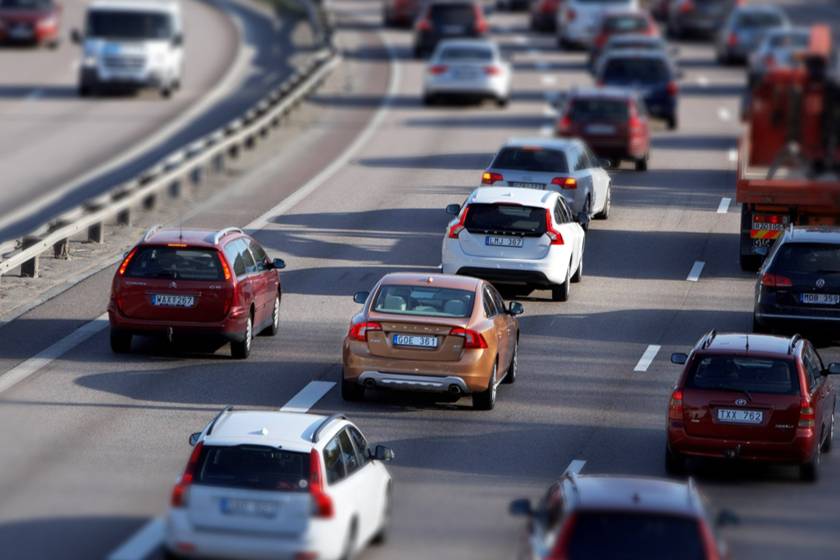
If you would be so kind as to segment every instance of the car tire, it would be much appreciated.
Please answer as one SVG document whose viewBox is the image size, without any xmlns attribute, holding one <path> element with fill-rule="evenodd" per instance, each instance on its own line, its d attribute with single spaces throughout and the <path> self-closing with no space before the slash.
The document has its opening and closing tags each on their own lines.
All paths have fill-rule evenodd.
<svg viewBox="0 0 840 560">
<path fill-rule="evenodd" d="M 425 55 L 425 49 L 423 49 L 419 47 L 415 47 L 413 53 L 414 58 L 417 59 L 423 59 Z"/>
<path fill-rule="evenodd" d="M 131 352 L 132 334 L 113 329 L 110 330 L 110 346 L 113 353 L 120 354 L 125 354 Z"/>
<path fill-rule="evenodd" d="M 670 115 L 666 120 L 668 130 L 676 130 L 678 126 L 678 120 L 676 115 Z"/>
<path fill-rule="evenodd" d="M 800 480 L 813 483 L 818 481 L 821 461 L 821 454 L 822 450 L 820 445 L 818 445 L 813 458 L 799 467 L 799 472 Z"/>
<path fill-rule="evenodd" d="M 79 97 L 84 98 L 92 96 L 92 88 L 87 84 L 83 83 L 79 85 L 77 90 Z"/>
<path fill-rule="evenodd" d="M 353 519 L 348 529 L 348 533 L 346 541 L 344 545 L 342 555 L 340 556 L 340 560 L 352 560 L 355 555 L 355 546 L 357 526 L 356 520 Z"/>
<path fill-rule="evenodd" d="M 263 330 L 262 335 L 267 336 L 275 336 L 278 334 L 280 325 L 280 305 L 281 299 L 279 293 L 275 298 L 272 310 L 272 321 L 270 325 Z"/>
<path fill-rule="evenodd" d="M 505 376 L 502 380 L 502 383 L 507 384 L 511 384 L 515 383 L 518 373 L 518 349 L 519 341 L 517 340 L 513 351 L 513 355 L 509 366 Z"/>
<path fill-rule="evenodd" d="M 382 522 L 378 530 L 371 540 L 371 544 L 377 546 L 383 545 L 387 541 L 390 523 L 391 511 L 391 503 L 392 499 L 391 495 L 392 491 L 390 483 L 389 483 L 385 491 L 385 501 Z"/>
<path fill-rule="evenodd" d="M 250 354 L 253 335 L 253 315 L 249 315 L 246 324 L 246 328 L 243 334 L 241 341 L 231 341 L 231 356 L 235 359 L 247 359 Z"/>
<path fill-rule="evenodd" d="M 342 373 L 341 388 L 341 396 L 344 401 L 353 402 L 358 402 L 364 400 L 365 392 L 365 387 L 354 381 L 345 380 Z"/>
<path fill-rule="evenodd" d="M 605 205 L 601 212 L 595 215 L 595 219 L 603 220 L 607 220 L 609 217 L 611 209 L 611 185 L 608 185 L 607 189 Z"/>
<path fill-rule="evenodd" d="M 564 302 L 568 301 L 569 296 L 570 292 L 570 272 L 568 269 L 571 268 L 571 261 L 568 268 L 566 278 L 563 284 L 557 285 L 552 287 L 552 300 L 556 302 Z"/>
<path fill-rule="evenodd" d="M 579 264 L 575 272 L 570 279 L 572 283 L 577 283 L 581 282 L 583 275 L 584 260 L 584 256 L 585 255 L 581 254 Z"/>
<path fill-rule="evenodd" d="M 171 85 L 167 85 L 167 86 L 162 87 L 159 92 L 160 96 L 165 99 L 171 98 L 172 94 L 172 89 Z"/>
<path fill-rule="evenodd" d="M 760 268 L 761 262 L 761 258 L 756 255 L 749 255 L 739 254 L 739 262 L 740 266 L 743 271 L 751 272 L 755 272 Z"/>
<path fill-rule="evenodd" d="M 685 456 L 677 452 L 672 451 L 669 446 L 666 445 L 665 454 L 665 470 L 668 475 L 673 476 L 681 476 L 685 474 L 686 468 L 686 460 Z"/>
<path fill-rule="evenodd" d="M 590 195 L 587 195 L 587 197 L 581 212 L 585 214 L 588 218 L 592 216 L 592 200 Z M 582 229 L 586 232 L 588 231 L 590 223 L 587 220 L 586 224 L 580 224 Z"/>
<path fill-rule="evenodd" d="M 646 155 L 641 158 L 635 160 L 635 170 L 639 172 L 646 172 L 648 169 L 648 155 Z"/>
<path fill-rule="evenodd" d="M 181 560 L 182 557 L 174 552 L 166 548 L 164 548 L 163 552 L 163 556 L 164 560 Z"/>
<path fill-rule="evenodd" d="M 504 109 L 502 108 L 508 107 L 507 106 L 509 102 L 509 98 L 505 97 L 501 97 L 496 99 L 496 103 L 498 107 Z"/>
<path fill-rule="evenodd" d="M 495 407 L 497 389 L 496 382 L 496 376 L 498 364 L 494 362 L 489 382 L 488 388 L 482 392 L 473 393 L 472 397 L 473 403 L 473 408 L 476 410 L 491 410 Z"/>
<path fill-rule="evenodd" d="M 830 424 L 828 429 L 828 433 L 825 440 L 822 445 L 822 452 L 826 453 L 830 452 L 833 446 L 833 441 L 835 421 L 835 410 L 833 410 L 831 415 Z"/>
<path fill-rule="evenodd" d="M 435 105 L 437 101 L 437 97 L 431 94 L 427 94 L 423 96 L 423 104 L 426 106 L 430 106 Z"/>
</svg>

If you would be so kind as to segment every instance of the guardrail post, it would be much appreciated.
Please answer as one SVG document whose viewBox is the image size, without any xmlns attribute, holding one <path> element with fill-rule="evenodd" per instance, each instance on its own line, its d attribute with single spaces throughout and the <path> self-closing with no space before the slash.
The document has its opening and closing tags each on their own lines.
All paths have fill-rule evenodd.
<svg viewBox="0 0 840 560">
<path fill-rule="evenodd" d="M 70 258 L 69 255 L 69 239 L 66 238 L 57 242 L 53 245 L 54 255 L 54 259 L 62 259 L 66 260 Z"/>
<path fill-rule="evenodd" d="M 104 225 L 102 222 L 89 226 L 88 231 L 88 241 L 95 243 L 104 243 Z"/>
<path fill-rule="evenodd" d="M 25 262 L 21 266 L 21 276 L 34 278 L 38 276 L 39 272 L 39 256 L 37 255 Z M 40 242 L 40 238 L 32 236 L 25 236 L 22 241 L 22 249 L 25 250 Z"/>
<path fill-rule="evenodd" d="M 176 179 L 171 182 L 168 190 L 170 198 L 178 198 L 186 196 L 186 185 L 183 179 Z"/>
<path fill-rule="evenodd" d="M 117 213 L 116 220 L 117 224 L 124 226 L 131 226 L 131 209 L 127 208 Z"/>
<path fill-rule="evenodd" d="M 155 208 L 157 201 L 157 197 L 155 194 L 151 194 L 143 199 L 143 208 L 146 210 L 152 210 Z"/>
</svg>

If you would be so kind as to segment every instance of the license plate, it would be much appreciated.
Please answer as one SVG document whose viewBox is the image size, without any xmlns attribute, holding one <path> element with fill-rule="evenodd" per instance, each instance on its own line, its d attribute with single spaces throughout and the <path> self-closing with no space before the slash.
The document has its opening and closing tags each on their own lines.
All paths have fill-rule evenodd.
<svg viewBox="0 0 840 560">
<path fill-rule="evenodd" d="M 444 25 L 441 29 L 444 34 L 461 34 L 465 32 L 465 27 L 460 25 Z"/>
<path fill-rule="evenodd" d="M 593 124 L 586 127 L 586 131 L 588 134 L 599 135 L 611 135 L 616 133 L 616 127 L 611 125 L 597 124 Z"/>
<path fill-rule="evenodd" d="M 520 237 L 506 237 L 488 236 L 484 239 L 487 246 L 498 247 L 503 247 L 520 248 L 524 246 L 524 239 Z"/>
<path fill-rule="evenodd" d="M 279 509 L 278 502 L 228 498 L 223 498 L 220 502 L 220 509 L 223 514 L 228 515 L 265 518 L 270 519 L 276 517 Z"/>
<path fill-rule="evenodd" d="M 519 188 L 523 188 L 536 189 L 543 190 L 545 186 L 543 183 L 523 182 L 510 182 L 511 186 Z"/>
<path fill-rule="evenodd" d="M 10 31 L 10 36 L 15 39 L 27 39 L 33 37 L 33 31 L 31 27 L 25 26 L 19 26 L 13 27 Z"/>
<path fill-rule="evenodd" d="M 739 424 L 761 424 L 763 421 L 763 411 L 738 409 L 717 409 L 717 419 L 719 422 Z"/>
<path fill-rule="evenodd" d="M 801 296 L 801 302 L 805 304 L 830 305 L 837 305 L 840 301 L 840 295 L 836 294 L 825 294 L 803 293 Z"/>
<path fill-rule="evenodd" d="M 395 334 L 392 338 L 393 346 L 409 346 L 427 348 L 437 348 L 438 344 L 438 338 L 435 336 L 409 335 Z"/>
<path fill-rule="evenodd" d="M 474 79 L 478 77 L 478 72 L 473 69 L 466 69 L 462 68 L 460 69 L 454 69 L 453 76 L 457 79 Z"/>
<path fill-rule="evenodd" d="M 152 303 L 156 306 L 179 307 L 193 307 L 195 303 L 195 296 L 172 295 L 156 294 L 152 296 Z"/>
</svg>

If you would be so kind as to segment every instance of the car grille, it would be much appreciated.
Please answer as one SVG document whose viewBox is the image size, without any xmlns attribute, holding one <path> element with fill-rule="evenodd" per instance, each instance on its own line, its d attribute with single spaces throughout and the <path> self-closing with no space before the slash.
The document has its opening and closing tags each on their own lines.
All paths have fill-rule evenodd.
<svg viewBox="0 0 840 560">
<path fill-rule="evenodd" d="M 114 56 L 109 56 L 104 58 L 104 63 L 107 68 L 117 70 L 137 70 L 142 69 L 145 65 L 145 58 L 137 56 L 127 57 L 129 56 L 122 56 L 118 57 Z"/>
</svg>

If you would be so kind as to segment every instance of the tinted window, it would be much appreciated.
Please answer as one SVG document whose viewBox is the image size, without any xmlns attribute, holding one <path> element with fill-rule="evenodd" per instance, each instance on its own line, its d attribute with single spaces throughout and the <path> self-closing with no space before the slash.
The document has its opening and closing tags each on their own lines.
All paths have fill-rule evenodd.
<svg viewBox="0 0 840 560">
<path fill-rule="evenodd" d="M 419 315 L 449 317 L 469 317 L 472 313 L 475 293 L 470 291 L 429 286 L 383 285 L 379 290 L 372 308 L 374 312 L 414 315 Z"/>
<path fill-rule="evenodd" d="M 468 206 L 468 211 L 464 227 L 471 233 L 518 233 L 533 236 L 541 235 L 546 232 L 545 209 L 525 206 L 497 204 L 472 204 Z"/>
<path fill-rule="evenodd" d="M 808 382 L 808 390 L 812 393 L 822 379 L 822 375 L 823 367 L 820 359 L 813 349 L 807 344 L 802 355 Z"/>
<path fill-rule="evenodd" d="M 782 25 L 783 21 L 780 15 L 772 12 L 746 12 L 739 15 L 736 20 L 736 26 L 742 28 L 748 29 L 755 28 L 773 27 Z"/>
<path fill-rule="evenodd" d="M 135 11 L 99 10 L 94 10 L 89 12 L 87 20 L 87 36 L 97 38 L 126 39 L 170 39 L 174 33 L 171 19 L 168 15 L 160 13 Z"/>
<path fill-rule="evenodd" d="M 485 48 L 469 47 L 455 47 L 451 46 L 443 49 L 439 57 L 440 61 L 457 62 L 463 61 L 468 62 L 492 62 L 494 58 L 493 51 Z"/>
<path fill-rule="evenodd" d="M 52 0 L 0 0 L 0 8 L 30 10 L 43 10 L 51 8 L 53 4 Z"/>
<path fill-rule="evenodd" d="M 339 444 L 338 437 L 334 438 L 325 446 L 323 454 L 324 466 L 328 483 L 332 484 L 339 481 L 345 477 L 345 468 L 343 460 L 343 455 Z"/>
<path fill-rule="evenodd" d="M 648 23 L 646 19 L 642 17 L 625 16 L 607 18 L 604 23 L 604 28 L 607 32 L 614 33 L 628 33 L 641 31 L 645 31 L 648 27 Z"/>
<path fill-rule="evenodd" d="M 570 105 L 569 117 L 574 121 L 589 121 L 593 120 L 617 122 L 624 122 L 629 118 L 628 111 L 628 101 L 624 99 L 597 99 L 575 98 Z"/>
<path fill-rule="evenodd" d="M 240 277 L 255 269 L 255 264 L 247 246 L 247 242 L 243 239 L 237 239 L 227 244 L 224 248 L 224 253 L 229 263 L 231 263 L 235 276 Z"/>
<path fill-rule="evenodd" d="M 253 257 L 256 262 L 257 270 L 262 271 L 266 270 L 266 264 L 268 260 L 268 256 L 263 249 L 257 242 L 253 240 L 248 240 L 248 246 L 250 249 Z"/>
<path fill-rule="evenodd" d="M 217 251 L 210 249 L 175 248 L 163 246 L 164 247 L 141 247 L 130 261 L 125 273 L 126 277 L 143 278 L 159 278 L 189 280 L 220 280 L 224 278 Z"/>
<path fill-rule="evenodd" d="M 608 59 L 603 71 L 603 79 L 605 83 L 619 84 L 638 83 L 658 83 L 670 81 L 670 72 L 664 60 L 653 58 L 621 58 Z"/>
<path fill-rule="evenodd" d="M 308 454 L 287 451 L 265 446 L 243 446 L 230 447 L 214 446 L 204 446 L 199 459 L 194 481 L 199 484 L 261 490 L 277 490 L 297 492 L 308 492 L 310 458 Z"/>
<path fill-rule="evenodd" d="M 787 394 L 799 394 L 799 383 L 793 361 L 779 359 L 725 356 L 703 356 L 695 361 L 694 367 L 687 377 L 686 387 L 696 389 L 743 391 L 754 393 Z"/>
<path fill-rule="evenodd" d="M 361 464 L 348 434 L 346 430 L 342 430 L 338 437 L 339 445 L 342 454 L 342 458 L 345 465 L 347 476 L 351 475 L 357 471 L 361 466 Z"/>
<path fill-rule="evenodd" d="M 495 168 L 539 172 L 568 172 L 568 165 L 565 154 L 561 151 L 536 147 L 508 147 L 502 149 L 497 155 L 492 165 Z"/>
<path fill-rule="evenodd" d="M 356 429 L 349 426 L 348 431 L 360 457 L 362 464 L 366 464 L 369 460 L 367 451 L 368 449 L 368 443 L 362 434 Z"/>
<path fill-rule="evenodd" d="M 492 296 L 487 288 L 485 287 L 483 296 L 485 308 L 486 313 L 488 317 L 493 317 L 499 313 L 499 309 L 497 305 Z"/>
<path fill-rule="evenodd" d="M 777 272 L 812 274 L 831 274 L 840 273 L 840 245 L 807 244 L 799 243 L 787 243 L 780 248 L 773 262 L 772 271 Z"/>
<path fill-rule="evenodd" d="M 505 307 L 504 300 L 496 289 L 492 286 L 488 286 L 488 289 L 498 311 L 501 313 L 505 311 Z"/>
<path fill-rule="evenodd" d="M 432 4 L 430 7 L 429 18 L 436 24 L 453 25 L 472 25 L 475 19 L 476 13 L 474 6 L 471 4 L 440 3 L 442 4 Z"/>
<path fill-rule="evenodd" d="M 613 512 L 583 512 L 577 514 L 573 532 L 569 541 L 567 557 L 571 560 L 612 559 L 678 560 L 703 560 L 706 556 L 698 522 L 691 518 L 662 515 Z"/>
</svg>

